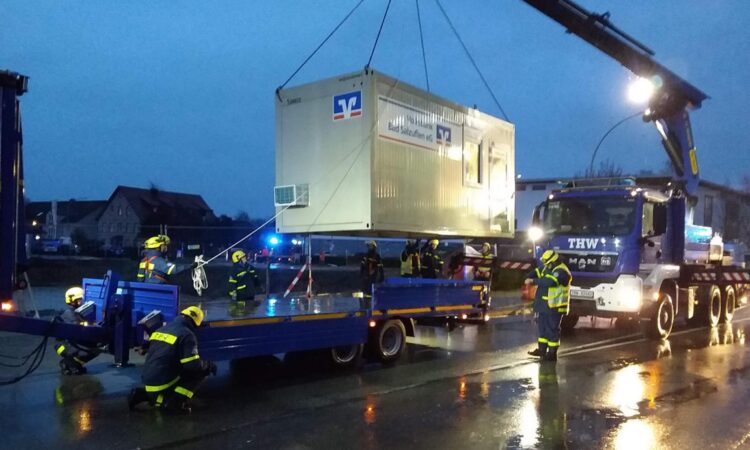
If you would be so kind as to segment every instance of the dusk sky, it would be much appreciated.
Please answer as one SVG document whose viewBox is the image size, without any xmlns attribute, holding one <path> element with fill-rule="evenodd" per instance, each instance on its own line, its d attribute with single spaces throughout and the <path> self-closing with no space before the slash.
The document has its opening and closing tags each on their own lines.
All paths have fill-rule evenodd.
<svg viewBox="0 0 750 450">
<path fill-rule="evenodd" d="M 255 218 L 273 213 L 274 155 L 274 92 L 358 0 L 292 1 L 225 1 L 3 0 L 0 33 L 0 67 L 30 76 L 29 92 L 22 97 L 27 195 L 33 200 L 106 199 L 117 184 L 148 187 L 152 182 L 162 189 L 201 194 L 217 214 L 247 211 Z M 595 145 L 610 126 L 638 110 L 624 95 L 632 75 L 623 67 L 519 0 L 442 0 L 447 11 L 516 128 L 516 170 L 525 178 L 570 176 L 586 168 Z M 750 175 L 750 27 L 750 2 L 744 0 L 678 1 L 628 0 L 579 0 L 580 5 L 597 12 L 609 11 L 613 23 L 654 50 L 657 60 L 711 96 L 691 117 L 703 178 L 720 183 L 738 183 L 742 175 Z M 502 117 L 432 0 L 420 0 L 431 92 Z M 362 69 L 366 64 L 387 0 L 367 0 L 289 85 L 294 85 Z M 425 84 L 414 0 L 394 0 L 371 66 L 422 89 Z M 663 168 L 666 158 L 653 126 L 636 118 L 621 125 L 604 141 L 597 159 L 609 159 L 629 172 Z"/>
</svg>

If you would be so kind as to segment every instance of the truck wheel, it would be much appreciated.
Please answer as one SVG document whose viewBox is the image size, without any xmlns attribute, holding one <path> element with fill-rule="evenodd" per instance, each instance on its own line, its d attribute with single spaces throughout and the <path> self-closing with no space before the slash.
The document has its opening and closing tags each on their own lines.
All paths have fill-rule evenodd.
<svg viewBox="0 0 750 450">
<path fill-rule="evenodd" d="M 707 320 L 706 324 L 710 327 L 714 327 L 718 325 L 721 315 L 722 297 L 720 288 L 716 285 L 712 285 L 708 293 L 707 314 Z"/>
<path fill-rule="evenodd" d="M 398 359 L 402 352 L 406 342 L 406 337 L 405 328 L 401 320 L 392 320 L 387 321 L 373 331 L 370 337 L 368 344 L 370 346 L 371 354 L 378 360 L 384 363 L 392 362 Z"/>
<path fill-rule="evenodd" d="M 654 314 L 650 319 L 642 321 L 643 331 L 646 337 L 652 339 L 666 339 L 669 335 L 674 324 L 675 316 L 673 300 L 670 294 L 662 292 L 660 294 L 661 298 Z"/>
<path fill-rule="evenodd" d="M 732 321 L 736 305 L 736 295 L 734 287 L 730 285 L 724 289 L 724 295 L 722 303 L 722 307 L 720 321 L 724 323 L 731 323 Z"/>
<path fill-rule="evenodd" d="M 562 332 L 568 334 L 572 333 L 575 327 L 579 320 L 579 316 L 576 314 L 563 315 L 560 326 Z"/>
<path fill-rule="evenodd" d="M 363 349 L 363 344 L 354 344 L 354 345 L 334 347 L 330 349 L 329 354 L 331 363 L 336 367 L 347 368 L 356 367 L 360 361 Z"/>
</svg>

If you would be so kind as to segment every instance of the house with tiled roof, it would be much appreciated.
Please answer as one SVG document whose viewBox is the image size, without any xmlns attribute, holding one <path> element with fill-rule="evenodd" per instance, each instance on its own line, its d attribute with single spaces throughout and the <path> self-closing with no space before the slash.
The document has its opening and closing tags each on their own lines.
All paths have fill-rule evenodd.
<svg viewBox="0 0 750 450">
<path fill-rule="evenodd" d="M 146 237 L 161 233 L 165 226 L 171 237 L 177 237 L 196 227 L 204 226 L 215 218 L 212 210 L 200 195 L 165 191 L 154 188 L 148 189 L 124 186 L 118 186 L 111 195 L 98 217 L 98 238 L 108 248 L 139 248 Z"/>
<path fill-rule="evenodd" d="M 87 239 L 96 240 L 98 231 L 97 220 L 107 202 L 103 200 L 92 201 L 71 199 L 67 201 L 55 201 L 29 202 L 26 206 L 27 227 L 42 238 L 53 238 L 70 237 L 76 234 L 81 235 Z"/>
</svg>

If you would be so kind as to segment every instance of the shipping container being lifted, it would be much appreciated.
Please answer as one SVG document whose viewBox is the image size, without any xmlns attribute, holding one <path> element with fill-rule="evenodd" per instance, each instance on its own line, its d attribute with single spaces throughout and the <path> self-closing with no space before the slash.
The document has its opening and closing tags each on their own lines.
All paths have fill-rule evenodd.
<svg viewBox="0 0 750 450">
<path fill-rule="evenodd" d="M 341 233 L 372 236 L 415 236 L 512 237 L 514 233 L 514 125 L 473 108 L 458 105 L 370 69 L 281 90 L 276 98 L 276 182 L 274 197 L 277 211 L 291 204 L 277 219 L 277 231 L 284 233 Z"/>
</svg>

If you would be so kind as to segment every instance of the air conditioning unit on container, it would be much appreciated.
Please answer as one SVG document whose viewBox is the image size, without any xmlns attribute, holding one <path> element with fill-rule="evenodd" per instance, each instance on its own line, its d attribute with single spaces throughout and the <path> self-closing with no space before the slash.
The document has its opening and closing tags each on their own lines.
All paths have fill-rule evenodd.
<svg viewBox="0 0 750 450">
<path fill-rule="evenodd" d="M 276 207 L 305 207 L 309 205 L 309 184 L 301 184 L 297 185 L 274 186 L 274 202 Z"/>
</svg>

